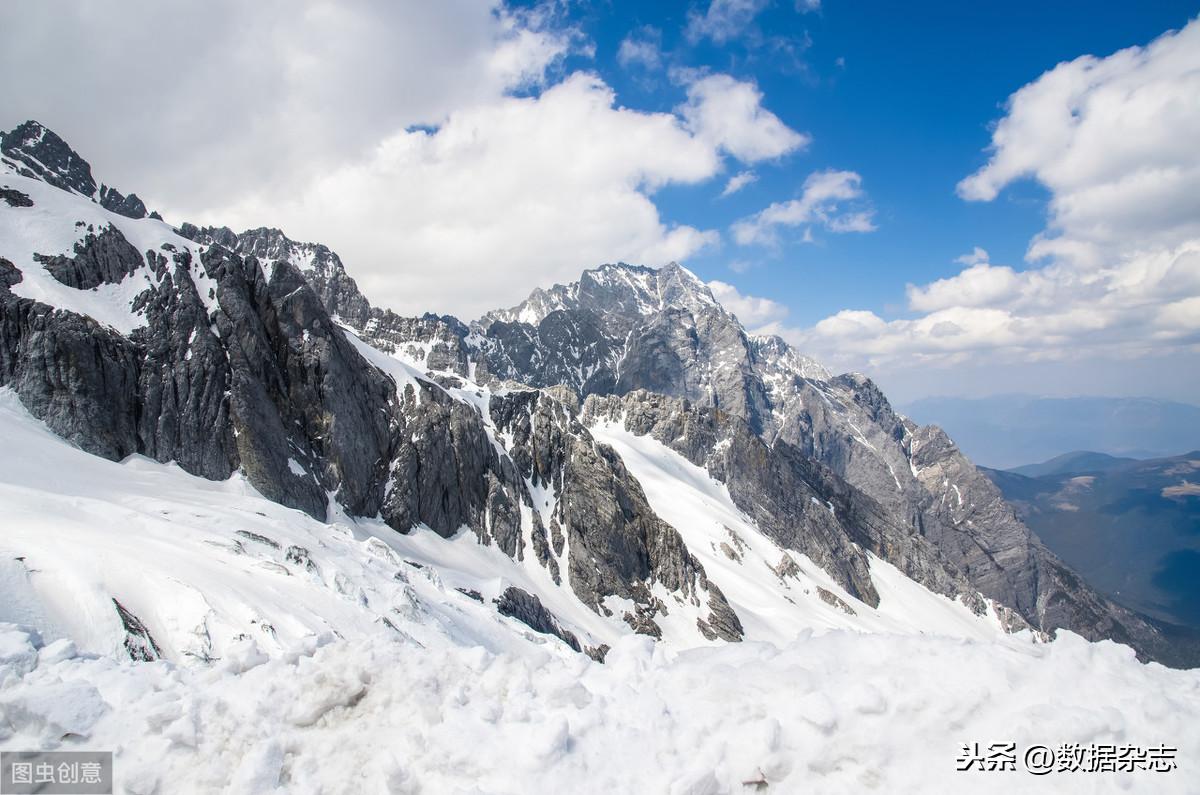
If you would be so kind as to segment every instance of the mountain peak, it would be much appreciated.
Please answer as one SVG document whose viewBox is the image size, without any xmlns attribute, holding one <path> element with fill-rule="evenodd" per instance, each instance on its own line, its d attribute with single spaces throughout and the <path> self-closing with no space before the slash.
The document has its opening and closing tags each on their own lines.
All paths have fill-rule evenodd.
<svg viewBox="0 0 1200 795">
<path fill-rule="evenodd" d="M 61 189 L 75 192 L 90 198 L 96 197 L 97 186 L 92 174 L 90 165 L 57 134 L 36 120 L 28 120 L 6 133 L 0 134 L 0 149 L 6 157 L 14 161 L 20 174 L 41 180 Z"/>
<path fill-rule="evenodd" d="M 677 263 L 671 262 L 661 268 L 619 262 L 604 264 L 584 271 L 577 281 L 565 285 L 557 284 L 548 289 L 536 288 L 525 301 L 511 308 L 489 312 L 480 319 L 479 325 L 486 327 L 495 322 L 520 323 L 536 326 L 553 312 L 563 310 L 589 310 L 603 316 L 643 317 L 674 309 L 684 309 L 694 312 L 721 307 L 707 286 L 693 273 Z"/>
<path fill-rule="evenodd" d="M 55 187 L 87 197 L 112 212 L 135 219 L 147 217 L 146 205 L 134 194 L 125 195 L 106 185 L 97 186 L 90 164 L 55 132 L 36 120 L 28 120 L 6 133 L 0 133 L 0 152 L 16 172 L 22 176 L 40 180 Z"/>
</svg>

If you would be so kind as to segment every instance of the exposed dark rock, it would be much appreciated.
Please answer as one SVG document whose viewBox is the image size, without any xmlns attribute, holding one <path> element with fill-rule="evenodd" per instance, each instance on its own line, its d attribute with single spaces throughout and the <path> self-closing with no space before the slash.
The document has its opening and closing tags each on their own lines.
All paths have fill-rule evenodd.
<svg viewBox="0 0 1200 795">
<path fill-rule="evenodd" d="M 11 287 L 21 282 L 24 278 L 22 273 L 14 266 L 12 262 L 0 256 L 0 296 L 9 292 Z"/>
<path fill-rule="evenodd" d="M 608 644 L 600 644 L 599 646 L 593 647 L 585 647 L 584 652 L 587 656 L 600 663 L 604 663 L 606 659 L 607 654 L 611 649 Z"/>
<path fill-rule="evenodd" d="M 843 612 L 849 615 L 856 615 L 856 611 L 851 606 L 838 596 L 832 592 L 820 586 L 816 586 L 819 598 L 826 603 L 839 609 Z"/>
<path fill-rule="evenodd" d="M 26 194 L 6 186 L 0 187 L 0 199 L 2 199 L 11 207 L 32 207 L 34 203 L 30 197 Z"/>
<path fill-rule="evenodd" d="M 260 544 L 276 549 L 280 549 L 280 544 L 271 538 L 253 532 L 242 530 L 238 530 L 234 533 L 242 537 Z M 298 550 L 303 549 L 298 547 L 289 547 L 289 554 L 293 549 Z"/>
<path fill-rule="evenodd" d="M 113 597 L 112 601 L 122 622 L 126 635 L 124 641 L 124 647 L 131 660 L 145 662 L 157 660 L 162 658 L 162 652 L 143 622 L 120 603 L 117 599 Z"/>
<path fill-rule="evenodd" d="M 484 600 L 480 592 L 474 589 L 456 588 L 455 590 L 472 599 L 478 602 L 483 603 Z"/>
<path fill-rule="evenodd" d="M 285 551 L 285 560 L 303 568 L 310 573 L 318 573 L 319 570 L 316 564 L 311 558 L 309 550 L 307 548 L 296 545 L 289 545 Z"/>
<path fill-rule="evenodd" d="M 39 123 L 31 120 L 20 125 L 8 132 L 0 134 L 0 150 L 6 156 L 20 164 L 24 175 L 40 179 L 56 187 L 78 193 L 89 198 L 95 197 L 97 187 L 91 173 L 90 165 L 57 135 Z"/>
<path fill-rule="evenodd" d="M 101 206 L 115 213 L 134 219 L 140 219 L 147 216 L 147 207 L 137 195 L 132 193 L 126 196 L 106 185 L 102 185 L 100 190 L 99 199 Z"/>
<path fill-rule="evenodd" d="M 576 652 L 582 651 L 578 640 L 574 634 L 562 628 L 558 621 L 542 604 L 538 597 L 514 586 L 509 586 L 495 602 L 497 609 L 500 614 L 514 618 L 540 633 L 556 636 Z"/>
<path fill-rule="evenodd" d="M 55 187 L 77 193 L 99 203 L 104 208 L 127 217 L 137 219 L 146 217 L 147 211 L 143 202 L 134 193 L 127 196 L 105 185 L 98 189 L 89 164 L 56 134 L 36 121 L 30 120 L 6 133 L 0 133 L 0 152 L 15 164 L 20 175 L 41 180 Z M 10 206 L 31 206 L 31 204 L 14 204 L 7 193 L 0 193 L 0 197 L 8 199 Z"/>
<path fill-rule="evenodd" d="M 143 266 L 145 261 L 140 253 L 130 244 L 119 230 L 112 226 L 106 226 L 97 234 L 89 231 L 84 238 L 74 244 L 74 256 L 69 258 L 61 255 L 53 256 L 34 255 L 35 259 L 59 282 L 69 287 L 82 290 L 90 290 L 102 284 L 117 284 Z"/>
<path fill-rule="evenodd" d="M 659 583 L 698 607 L 706 597 L 728 607 L 719 591 L 710 589 L 702 567 L 688 551 L 677 531 L 659 519 L 649 506 L 639 483 L 629 474 L 619 456 L 608 446 L 596 443 L 576 415 L 573 398 L 563 403 L 544 391 L 524 390 L 493 397 L 489 413 L 498 430 L 511 438 L 510 455 L 520 477 L 555 494 L 551 523 L 565 534 L 571 585 L 578 597 L 599 613 L 605 596 L 614 595 L 633 600 L 647 613 L 636 616 L 639 631 L 649 630 L 654 611 L 646 584 Z"/>
<path fill-rule="evenodd" d="M 718 637 L 729 642 L 740 641 L 744 635 L 744 629 L 737 615 L 733 610 L 718 587 L 714 583 L 709 583 L 708 587 L 710 594 L 708 602 L 710 613 L 707 623 L 712 632 Z"/>
</svg>

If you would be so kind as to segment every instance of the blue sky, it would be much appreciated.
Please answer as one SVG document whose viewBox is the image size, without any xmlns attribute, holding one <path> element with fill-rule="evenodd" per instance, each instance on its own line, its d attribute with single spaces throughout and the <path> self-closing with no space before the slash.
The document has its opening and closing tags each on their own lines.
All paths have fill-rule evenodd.
<svg viewBox="0 0 1200 795">
<path fill-rule="evenodd" d="M 867 371 L 901 402 L 928 395 L 1051 394 L 1148 395 L 1200 403 L 1200 62 L 1200 3 L 853 3 L 846 0 L 693 0 L 659 4 L 590 0 L 259 0 L 128 0 L 113 4 L 63 0 L 54 4 L 0 4 L 0 125 L 36 118 L 60 133 L 93 163 L 98 178 L 126 192 L 135 190 L 168 219 L 246 228 L 266 225 L 335 249 L 372 302 L 409 315 L 433 311 L 470 319 L 604 262 L 621 260 L 657 266 L 678 259 L 698 274 L 753 333 L 776 333 L 834 369 Z M 131 51 L 144 63 L 138 80 L 125 80 Z M 75 57 L 45 59 L 49 48 Z"/>
<path fill-rule="evenodd" d="M 877 213 L 877 231 L 861 235 L 818 235 L 817 244 L 803 244 L 797 231 L 776 250 L 739 247 L 728 241 L 689 259 L 688 266 L 706 279 L 735 280 L 743 292 L 771 297 L 788 305 L 790 322 L 815 323 L 836 307 L 862 307 L 889 314 L 903 310 L 905 285 L 953 275 L 962 268 L 953 260 L 981 245 L 995 260 L 1020 268 L 1030 240 L 1045 226 L 1046 190 L 1030 180 L 1011 185 L 999 200 L 983 205 L 964 201 L 954 193 L 957 182 L 985 163 L 990 126 L 1002 116 L 1006 97 L 1059 62 L 1089 53 L 1104 54 L 1149 41 L 1168 29 L 1183 27 L 1200 9 L 1200 4 L 1183 2 L 1121 3 L 1050 2 L 982 3 L 854 3 L 826 0 L 816 12 L 797 13 L 792 2 L 772 2 L 757 16 L 748 34 L 718 45 L 706 39 L 693 46 L 684 35 L 689 13 L 703 4 L 675 3 L 594 2 L 571 8 L 572 16 L 596 45 L 593 57 L 569 59 L 565 68 L 596 68 L 617 92 L 619 102 L 632 107 L 668 111 L 683 100 L 684 90 L 662 73 L 624 67 L 616 60 L 620 43 L 630 32 L 647 25 L 661 31 L 665 61 L 679 66 L 708 69 L 755 81 L 765 95 L 764 105 L 794 129 L 812 134 L 809 148 L 755 168 L 759 180 L 731 196 L 720 198 L 723 182 L 666 188 L 655 198 L 666 219 L 703 228 L 722 228 L 771 202 L 794 195 L 805 175 L 821 168 L 851 169 L 859 173 Z M 750 269 L 740 274 L 730 273 L 729 261 L 748 261 Z M 769 39 L 780 38 L 795 48 L 794 54 L 779 51 Z"/>
</svg>

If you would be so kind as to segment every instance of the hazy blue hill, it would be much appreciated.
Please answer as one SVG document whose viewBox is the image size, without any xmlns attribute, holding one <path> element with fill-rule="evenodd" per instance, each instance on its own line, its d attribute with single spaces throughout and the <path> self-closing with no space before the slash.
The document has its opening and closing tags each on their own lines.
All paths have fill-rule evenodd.
<svg viewBox="0 0 1200 795">
<path fill-rule="evenodd" d="M 1002 470 L 1052 458 L 1073 451 L 1093 451 L 1119 457 L 1158 458 L 1200 447 L 1200 406 L 1148 398 L 1110 398 L 1100 397 L 1044 398 L 1022 395 L 1008 395 L 977 399 L 930 397 L 900 407 L 901 411 L 919 423 L 940 425 L 976 463 Z"/>
<path fill-rule="evenodd" d="M 1130 607 L 1162 620 L 1200 629 L 1200 450 L 1176 456 L 1147 460 L 1121 462 L 1108 456 L 1074 454 L 1075 469 L 1065 460 L 1045 462 L 1055 471 L 1033 477 L 1014 471 L 983 469 L 1021 516 L 1046 544 L 1097 588 Z"/>
<path fill-rule="evenodd" d="M 1115 470 L 1137 463 L 1138 459 L 1126 457 L 1117 457 L 1103 453 L 1088 451 L 1076 451 L 1058 456 L 1037 464 L 1030 464 L 1012 468 L 1008 471 L 1029 477 L 1038 477 L 1055 474 L 1097 472 Z"/>
</svg>

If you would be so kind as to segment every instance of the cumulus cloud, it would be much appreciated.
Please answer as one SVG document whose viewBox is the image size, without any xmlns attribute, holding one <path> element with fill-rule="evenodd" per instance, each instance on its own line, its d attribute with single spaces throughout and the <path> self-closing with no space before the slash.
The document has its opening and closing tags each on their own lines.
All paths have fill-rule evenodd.
<svg viewBox="0 0 1200 795">
<path fill-rule="evenodd" d="M 92 155 L 98 176 L 126 190 L 136 190 L 156 206 L 191 213 L 252 191 L 287 193 L 314 173 L 367 153 L 385 136 L 410 125 L 437 125 L 455 108 L 496 99 L 512 89 L 537 85 L 577 38 L 571 29 L 557 26 L 550 6 L 512 12 L 496 0 L 351 0 L 342 4 L 311 0 L 211 1 L 145 0 L 112 3 L 66 0 L 54 3 L 0 4 L 0 89 L 5 127 L 35 117 Z M 71 53 L 71 57 L 48 57 L 47 52 Z"/>
<path fill-rule="evenodd" d="M 714 296 L 728 311 L 732 312 L 751 333 L 762 333 L 773 330 L 787 317 L 788 311 L 786 306 L 771 299 L 741 294 L 736 287 L 725 282 L 716 280 L 706 283 Z"/>
<path fill-rule="evenodd" d="M 752 171 L 741 171 L 731 177 L 727 182 L 720 196 L 725 197 L 733 194 L 750 184 L 758 180 L 758 176 Z"/>
<path fill-rule="evenodd" d="M 629 33 L 621 42 L 618 49 L 617 60 L 624 67 L 639 66 L 647 70 L 656 71 L 662 67 L 662 32 L 652 26 L 644 26 Z"/>
<path fill-rule="evenodd" d="M 868 232 L 875 229 L 872 210 L 861 205 L 864 195 L 859 174 L 849 171 L 826 170 L 813 173 L 806 178 L 799 198 L 773 204 L 751 217 L 736 222 L 732 229 L 735 240 L 742 245 L 775 243 L 777 227 L 820 226 L 836 233 L 857 232 Z M 805 241 L 811 241 L 811 236 L 806 228 Z"/>
<path fill-rule="evenodd" d="M 665 184 L 692 184 L 712 178 L 721 168 L 721 153 L 711 142 L 692 133 L 675 114 L 640 112 L 616 106 L 613 90 L 595 75 L 575 73 L 535 97 L 513 97 L 456 112 L 437 131 L 409 130 L 387 138 L 364 162 L 332 172 L 289 201 L 249 202 L 231 211 L 247 225 L 268 217 L 338 249 L 372 300 L 405 312 L 450 311 L 468 317 L 521 300 L 534 285 L 574 279 L 582 269 L 603 261 L 621 260 L 658 264 L 683 259 L 718 240 L 716 232 L 664 224 L 650 195 Z"/>
<path fill-rule="evenodd" d="M 296 239 L 321 241 L 339 252 L 372 301 L 410 314 L 433 309 L 469 317 L 522 299 L 533 286 L 576 278 L 582 268 L 617 259 L 654 264 L 683 259 L 720 241 L 716 231 L 663 221 L 653 196 L 665 184 L 694 185 L 723 173 L 730 157 L 750 163 L 783 155 L 807 141 L 764 107 L 757 87 L 723 75 L 696 73 L 684 87 L 687 101 L 669 113 L 648 113 L 618 106 L 612 89 L 595 74 L 561 69 L 567 54 L 588 55 L 588 43 L 561 15 L 562 3 L 546 2 L 516 10 L 496 0 L 298 2 L 267 0 L 247 6 L 227 0 L 198 5 L 175 0 L 135 0 L 101 8 L 84 0 L 68 0 L 50 7 L 0 8 L 0 81 L 7 127 L 32 116 L 55 128 L 92 160 L 98 177 L 126 191 L 136 190 L 172 220 L 246 227 L 276 225 Z M 48 41 L 73 58 L 45 58 Z M 641 29 L 642 40 L 654 40 L 655 30 Z"/>
<path fill-rule="evenodd" d="M 954 276 L 906 288 L 910 316 L 888 320 L 866 311 L 842 311 L 804 330 L 794 330 L 790 338 L 813 352 L 847 365 L 904 368 L 916 362 L 944 364 L 1058 361 L 1200 352 L 1200 148 L 1195 147 L 1200 125 L 1200 20 L 1165 34 L 1146 47 L 1133 47 L 1103 58 L 1084 56 L 1056 67 L 1014 93 L 994 131 L 987 164 L 958 184 L 959 195 L 970 201 L 991 201 L 1013 181 L 1031 177 L 1050 192 L 1047 228 L 1031 242 L 1023 268 L 993 264 L 982 247 L 957 260 L 966 267 Z"/>
<path fill-rule="evenodd" d="M 699 137 L 744 162 L 754 162 L 778 157 L 809 145 L 810 137 L 791 129 L 762 105 L 763 95 L 753 83 L 739 81 L 726 74 L 711 74 L 691 82 L 687 89 L 687 101 L 678 109 L 690 129 Z"/>
<path fill-rule="evenodd" d="M 1086 56 L 1060 65 L 1015 93 L 1008 101 L 1007 112 L 994 131 L 988 164 L 958 184 L 959 195 L 971 201 L 992 201 L 1006 185 L 1022 178 L 1034 178 L 1051 191 L 1049 229 L 1036 241 L 1031 254 L 1097 262 L 1112 245 L 1128 251 L 1132 242 L 1149 234 L 1157 245 L 1172 246 L 1200 237 L 1200 161 L 1195 143 L 1200 133 L 1200 35 L 1200 21 L 1194 21 L 1180 31 L 1167 33 L 1146 47 L 1128 48 L 1105 58 Z"/>
<path fill-rule="evenodd" d="M 234 218 L 243 227 L 270 221 L 325 242 L 340 252 L 373 300 L 402 312 L 446 311 L 472 318 L 496 306 L 517 303 L 533 286 L 574 279 L 582 269 L 603 261 L 622 260 L 654 264 L 684 259 L 720 241 L 717 231 L 664 224 L 651 196 L 666 184 L 696 184 L 720 173 L 726 153 L 747 161 L 780 155 L 803 139 L 759 104 L 763 96 L 751 85 L 711 74 L 675 113 L 647 113 L 617 106 L 613 91 L 599 76 L 579 72 L 531 97 L 510 97 L 457 110 L 436 130 L 403 130 L 385 139 L 367 159 L 331 172 L 289 198 L 251 199 L 215 213 L 212 221 Z M 728 117 L 715 122 L 713 106 L 727 110 Z"/>
</svg>

